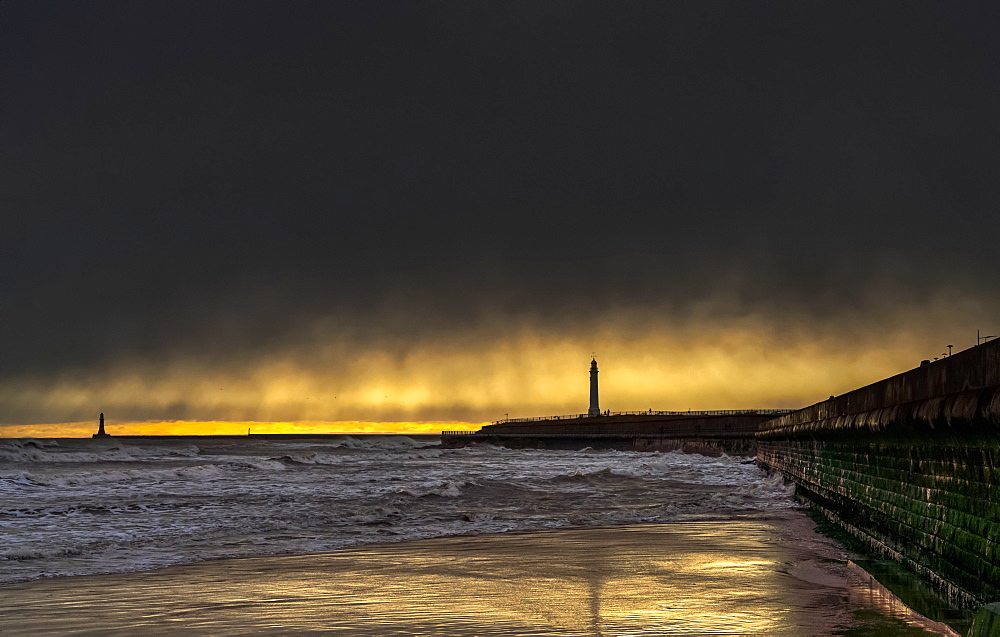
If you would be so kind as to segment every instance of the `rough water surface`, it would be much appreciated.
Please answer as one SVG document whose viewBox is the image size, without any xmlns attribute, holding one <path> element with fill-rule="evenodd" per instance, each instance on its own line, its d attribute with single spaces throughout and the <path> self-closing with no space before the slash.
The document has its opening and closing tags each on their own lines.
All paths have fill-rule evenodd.
<svg viewBox="0 0 1000 637">
<path fill-rule="evenodd" d="M 890 602 L 863 577 L 853 576 L 842 547 L 815 532 L 779 476 L 768 476 L 748 459 L 667 453 L 515 450 L 487 446 L 446 450 L 402 436 L 343 437 L 306 440 L 232 439 L 0 441 L 0 633 L 21 635 L 41 632 L 117 634 L 191 632 L 206 634 L 278 633 L 317 629 L 355 635 L 426 634 L 453 635 L 745 634 L 798 635 L 925 635 L 926 623 Z"/>
<path fill-rule="evenodd" d="M 487 447 L 443 450 L 403 436 L 348 437 L 316 440 L 220 439 L 116 441 L 112 440 L 0 440 L 0 584 L 43 577 L 135 571 L 218 558 L 319 552 L 348 546 L 464 534 L 705 519 L 742 511 L 774 511 L 795 507 L 790 490 L 777 476 L 770 478 L 745 458 L 714 458 L 678 453 L 653 454 L 610 451 L 529 451 Z"/>
</svg>

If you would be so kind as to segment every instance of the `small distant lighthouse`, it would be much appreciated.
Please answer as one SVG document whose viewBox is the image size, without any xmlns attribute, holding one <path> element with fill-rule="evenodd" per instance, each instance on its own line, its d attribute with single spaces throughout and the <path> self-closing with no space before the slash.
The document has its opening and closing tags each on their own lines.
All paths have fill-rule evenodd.
<svg viewBox="0 0 1000 637">
<path fill-rule="evenodd" d="M 600 416 L 601 413 L 599 405 L 598 390 L 598 370 L 596 358 L 593 358 L 590 369 L 590 406 L 588 410 L 588 417 Z"/>
<path fill-rule="evenodd" d="M 96 438 L 111 437 L 105 431 L 104 414 L 102 411 L 100 414 L 99 429 L 97 433 L 91 437 Z"/>
</svg>

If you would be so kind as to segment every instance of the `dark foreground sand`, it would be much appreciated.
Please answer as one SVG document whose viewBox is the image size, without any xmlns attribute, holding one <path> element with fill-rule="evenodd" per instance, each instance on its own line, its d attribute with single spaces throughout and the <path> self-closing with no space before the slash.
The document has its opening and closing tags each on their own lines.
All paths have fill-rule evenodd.
<svg viewBox="0 0 1000 637">
<path fill-rule="evenodd" d="M 307 631 L 332 631 L 353 635 L 621 635 L 625 634 L 892 635 L 928 634 L 911 618 L 896 612 L 843 561 L 846 556 L 831 541 L 812 532 L 812 523 L 797 510 L 766 519 L 752 516 L 729 520 L 448 538 L 366 547 L 319 555 L 223 560 L 142 573 L 50 579 L 0 588 L 0 635 L 50 633 L 139 634 L 192 632 L 206 634 L 289 633 Z"/>
</svg>

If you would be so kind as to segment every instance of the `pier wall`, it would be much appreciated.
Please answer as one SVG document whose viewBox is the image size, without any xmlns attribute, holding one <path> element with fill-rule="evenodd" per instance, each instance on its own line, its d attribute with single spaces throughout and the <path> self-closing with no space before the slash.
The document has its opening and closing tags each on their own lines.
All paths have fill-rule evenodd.
<svg viewBox="0 0 1000 637">
<path fill-rule="evenodd" d="M 539 420 L 527 422 L 505 422 L 484 426 L 480 432 L 484 435 L 501 435 L 544 434 L 655 436 L 671 436 L 675 437 L 692 436 L 742 436 L 752 438 L 757 431 L 760 424 L 769 420 L 773 415 L 741 413 L 700 414 L 696 412 L 692 414 L 646 415 L 620 415 Z"/>
<path fill-rule="evenodd" d="M 665 413 L 568 417 L 522 421 L 505 421 L 485 426 L 476 433 L 443 432 L 442 446 L 454 447 L 477 443 L 493 444 L 517 448 L 578 449 L 587 447 L 637 451 L 668 451 L 679 450 L 707 455 L 719 455 L 723 454 L 752 456 L 756 454 L 756 433 L 760 424 L 774 417 L 771 413 L 733 412 Z"/>
<path fill-rule="evenodd" d="M 714 457 L 723 455 L 754 457 L 757 451 L 756 442 L 752 437 L 736 436 L 725 438 L 707 436 L 703 437 L 686 436 L 672 437 L 647 437 L 632 435 L 578 435 L 566 434 L 536 435 L 527 434 L 523 435 L 489 435 L 443 436 L 441 446 L 445 448 L 456 448 L 476 444 L 488 444 L 517 449 L 537 449 L 578 450 L 587 448 L 602 449 L 612 449 L 622 451 L 666 452 L 678 450 Z"/>
<path fill-rule="evenodd" d="M 757 435 L 757 458 L 761 465 L 777 470 L 796 483 L 798 494 L 878 553 L 897 560 L 928 579 L 954 606 L 969 608 L 1000 600 L 1000 341 L 993 341 L 764 423 Z"/>
</svg>

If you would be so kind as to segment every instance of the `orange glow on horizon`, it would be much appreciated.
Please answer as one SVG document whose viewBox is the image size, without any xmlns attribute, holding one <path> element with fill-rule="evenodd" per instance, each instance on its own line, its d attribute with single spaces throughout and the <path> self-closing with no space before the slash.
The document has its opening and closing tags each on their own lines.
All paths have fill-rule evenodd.
<svg viewBox="0 0 1000 637">
<path fill-rule="evenodd" d="M 435 433 L 445 430 L 475 429 L 497 419 L 586 413 L 589 404 L 589 354 L 596 350 L 600 371 L 600 407 L 614 411 L 800 408 L 918 366 L 921 359 L 934 358 L 951 341 L 957 353 L 972 344 L 952 335 L 976 333 L 974 324 L 956 326 L 956 316 L 980 316 L 986 307 L 971 299 L 943 297 L 923 307 L 917 321 L 905 311 L 847 314 L 825 324 L 813 324 L 799 317 L 750 313 L 736 316 L 720 313 L 725 299 L 691 306 L 684 317 L 620 308 L 591 321 L 557 327 L 500 316 L 468 328 L 364 340 L 343 334 L 335 324 L 321 319 L 301 327 L 299 339 L 274 349 L 242 350 L 229 359 L 202 358 L 194 349 L 179 347 L 165 358 L 120 358 L 98 369 L 76 368 L 6 379 L 0 392 L 0 436 L 89 436 L 97 430 L 97 414 L 105 411 L 111 435 L 173 435 L 271 433 Z"/>
<path fill-rule="evenodd" d="M 170 435 L 181 436 L 206 435 L 236 435 L 259 434 L 438 434 L 443 430 L 464 431 L 474 431 L 489 423 L 443 422 L 380 422 L 346 421 L 329 422 L 315 421 L 293 422 L 172 421 L 150 422 L 118 422 L 106 420 L 105 425 L 107 433 L 113 437 L 118 436 Z M 0 438 L 89 438 L 98 430 L 97 420 L 90 422 L 82 422 L 0 426 Z"/>
</svg>

